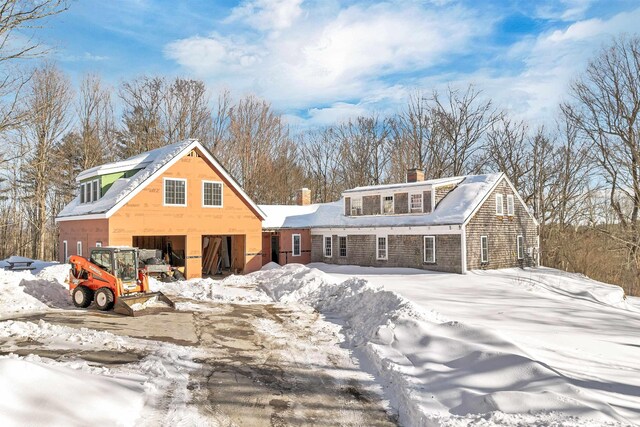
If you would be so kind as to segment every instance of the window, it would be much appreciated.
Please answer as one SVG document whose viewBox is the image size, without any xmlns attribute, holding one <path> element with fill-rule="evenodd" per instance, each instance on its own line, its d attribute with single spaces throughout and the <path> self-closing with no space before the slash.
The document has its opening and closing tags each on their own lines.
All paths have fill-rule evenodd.
<svg viewBox="0 0 640 427">
<path fill-rule="evenodd" d="M 332 237 L 330 236 L 325 236 L 324 239 L 324 256 L 329 258 L 332 257 Z"/>
<path fill-rule="evenodd" d="M 133 251 L 123 251 L 121 252 L 116 252 L 115 256 L 115 260 L 116 268 L 118 273 L 118 277 L 123 281 L 131 281 L 136 280 L 137 272 L 137 267 L 135 263 L 135 255 Z"/>
<path fill-rule="evenodd" d="M 384 196 L 382 199 L 382 213 L 385 214 L 392 214 L 394 211 L 394 199 L 393 195 L 389 196 Z"/>
<path fill-rule="evenodd" d="M 496 194 L 496 215 L 504 215 L 503 196 L 502 194 Z"/>
<path fill-rule="evenodd" d="M 80 187 L 80 203 L 83 204 L 85 203 L 85 184 L 81 184 Z"/>
<path fill-rule="evenodd" d="M 299 234 L 293 234 L 292 237 L 292 256 L 300 256 L 301 254 L 301 235 Z"/>
<path fill-rule="evenodd" d="M 98 190 L 99 192 L 98 180 L 95 180 L 91 182 L 92 188 L 92 201 L 96 201 L 99 199 L 99 195 Z"/>
<path fill-rule="evenodd" d="M 351 201 L 351 215 L 354 216 L 358 215 L 362 215 L 362 198 L 352 198 Z"/>
<path fill-rule="evenodd" d="M 69 256 L 68 253 L 68 243 L 65 239 L 63 242 L 63 262 L 65 262 L 66 263 Z"/>
<path fill-rule="evenodd" d="M 387 237 L 385 236 L 379 237 L 381 236 L 377 237 L 377 259 L 380 260 L 386 260 L 387 258 Z"/>
<path fill-rule="evenodd" d="M 524 259 L 524 239 L 522 235 L 518 235 L 520 236 L 517 236 L 517 254 L 518 260 L 520 260 Z"/>
<path fill-rule="evenodd" d="M 223 186 L 222 182 L 203 181 L 203 185 L 202 189 L 203 195 L 203 203 L 202 201 L 204 207 L 223 207 Z"/>
<path fill-rule="evenodd" d="M 338 237 L 339 245 L 339 256 L 342 257 L 346 257 L 347 255 L 347 237 L 345 236 L 340 236 Z"/>
<path fill-rule="evenodd" d="M 416 194 L 411 194 L 410 197 L 410 212 L 415 213 L 420 212 L 418 213 L 422 213 L 423 209 L 423 195 L 422 193 L 418 193 Z"/>
<path fill-rule="evenodd" d="M 512 195 L 507 195 L 507 215 L 512 216 L 514 215 L 514 196 Z"/>
<path fill-rule="evenodd" d="M 435 236 L 424 236 L 424 263 L 436 263 L 435 248 Z"/>
<path fill-rule="evenodd" d="M 87 184 L 86 182 L 84 186 L 85 190 L 85 203 L 90 203 L 91 201 L 91 184 L 89 181 Z"/>
<path fill-rule="evenodd" d="M 481 263 L 488 263 L 488 237 L 486 236 L 481 236 Z"/>
<path fill-rule="evenodd" d="M 81 256 L 83 255 L 82 248 L 82 243 L 81 241 L 77 241 L 77 255 Z"/>
<path fill-rule="evenodd" d="M 112 274 L 112 253 L 107 251 L 93 250 L 90 255 L 90 261 L 109 273 Z"/>
<path fill-rule="evenodd" d="M 174 179 L 164 178 L 164 205 L 173 206 L 186 206 L 186 179 Z"/>
<path fill-rule="evenodd" d="M 97 241 L 95 245 L 95 247 L 102 247 L 102 243 L 101 241 Z"/>
</svg>

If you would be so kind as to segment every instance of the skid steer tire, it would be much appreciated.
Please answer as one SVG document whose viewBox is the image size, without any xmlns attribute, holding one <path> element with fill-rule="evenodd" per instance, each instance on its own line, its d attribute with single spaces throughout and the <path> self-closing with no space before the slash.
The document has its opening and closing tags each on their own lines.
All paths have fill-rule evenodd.
<svg viewBox="0 0 640 427">
<path fill-rule="evenodd" d="M 114 294 L 110 289 L 106 287 L 102 287 L 96 291 L 95 296 L 95 300 L 97 308 L 102 311 L 107 311 L 113 308 L 114 302 Z"/>
<path fill-rule="evenodd" d="M 93 301 L 94 293 L 93 291 L 85 286 L 77 286 L 74 290 L 72 294 L 72 299 L 75 306 L 79 308 L 87 308 L 91 303 Z"/>
<path fill-rule="evenodd" d="M 180 271 L 176 270 L 175 269 L 173 276 L 176 280 L 184 280 L 186 279 L 184 275 Z"/>
</svg>

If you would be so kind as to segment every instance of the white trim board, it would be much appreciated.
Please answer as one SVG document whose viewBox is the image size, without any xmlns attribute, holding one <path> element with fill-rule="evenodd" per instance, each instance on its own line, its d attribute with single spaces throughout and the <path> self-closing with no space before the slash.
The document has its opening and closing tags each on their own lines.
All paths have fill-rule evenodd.
<svg viewBox="0 0 640 427">
<path fill-rule="evenodd" d="M 462 234 L 462 226 L 458 225 L 442 225 L 440 226 L 422 226 L 400 227 L 382 227 L 360 228 L 310 228 L 310 235 L 400 235 L 458 235 Z"/>
</svg>

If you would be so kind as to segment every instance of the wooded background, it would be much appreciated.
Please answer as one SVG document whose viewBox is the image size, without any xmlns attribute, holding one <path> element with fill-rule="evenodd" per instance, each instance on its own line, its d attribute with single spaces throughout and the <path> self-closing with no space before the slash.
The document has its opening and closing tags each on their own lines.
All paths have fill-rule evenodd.
<svg viewBox="0 0 640 427">
<path fill-rule="evenodd" d="M 111 87 L 99 74 L 87 74 L 75 85 L 33 38 L 24 43 L 14 43 L 17 32 L 52 15 L 64 12 L 68 4 L 61 0 L 40 1 L 2 0 L 0 10 L 0 257 L 22 255 L 40 259 L 57 259 L 55 216 L 77 194 L 76 175 L 84 169 L 130 156 L 187 138 L 197 138 L 208 147 L 258 204 L 291 204 L 297 188 L 310 187 L 314 203 L 338 200 L 343 190 L 357 186 L 404 181 L 407 168 L 423 168 L 427 178 L 505 171 L 541 223 L 542 264 L 622 286 L 628 294 L 640 294 L 640 126 L 640 37 L 627 35 L 612 40 L 592 60 L 567 89 L 567 102 L 559 106 L 554 121 L 545 127 L 533 127 L 493 103 L 490 96 L 472 85 L 441 90 L 416 89 L 400 110 L 390 115 L 369 114 L 317 129 L 293 129 L 267 101 L 253 95 L 235 98 L 228 92 L 213 94 L 202 81 L 182 77 L 140 76 Z"/>
</svg>

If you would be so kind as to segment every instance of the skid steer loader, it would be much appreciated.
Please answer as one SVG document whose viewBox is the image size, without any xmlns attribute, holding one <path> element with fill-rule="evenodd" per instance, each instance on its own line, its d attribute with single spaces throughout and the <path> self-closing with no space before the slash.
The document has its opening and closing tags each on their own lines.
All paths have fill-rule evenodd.
<svg viewBox="0 0 640 427">
<path fill-rule="evenodd" d="M 137 248 L 127 247 L 100 247 L 91 249 L 89 259 L 76 255 L 69 258 L 71 266 L 68 283 L 70 292 L 75 307 L 87 308 L 94 300 L 98 310 L 107 311 L 112 309 L 117 313 L 132 316 L 137 316 L 165 311 L 171 311 L 175 310 L 175 304 L 161 292 L 150 292 L 149 287 L 148 277 L 144 269 L 139 268 Z"/>
</svg>

